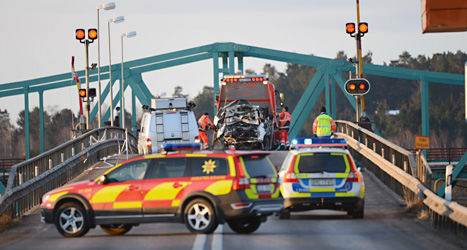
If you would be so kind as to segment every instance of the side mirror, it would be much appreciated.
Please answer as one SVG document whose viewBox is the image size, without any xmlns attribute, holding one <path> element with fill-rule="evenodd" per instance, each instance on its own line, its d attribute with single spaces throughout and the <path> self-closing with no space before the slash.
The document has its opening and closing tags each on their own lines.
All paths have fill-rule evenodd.
<svg viewBox="0 0 467 250">
<path fill-rule="evenodd" d="M 101 184 L 104 185 L 108 183 L 108 179 L 106 175 L 102 175 L 97 182 L 97 184 Z"/>
</svg>

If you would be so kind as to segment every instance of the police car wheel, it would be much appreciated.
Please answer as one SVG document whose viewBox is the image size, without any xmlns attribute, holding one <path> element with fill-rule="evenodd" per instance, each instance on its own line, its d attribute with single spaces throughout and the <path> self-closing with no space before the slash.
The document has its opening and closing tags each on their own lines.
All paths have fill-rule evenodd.
<svg viewBox="0 0 467 250">
<path fill-rule="evenodd" d="M 86 234 L 90 229 L 89 225 L 89 221 L 86 213 L 83 207 L 79 204 L 75 202 L 67 202 L 59 206 L 56 215 L 55 213 L 54 223 L 59 233 L 66 237 L 80 237 Z"/>
<path fill-rule="evenodd" d="M 104 225 L 101 225 L 101 229 L 105 232 L 110 235 L 122 235 L 126 233 L 131 230 L 133 226 L 128 224 L 108 224 Z"/>
<path fill-rule="evenodd" d="M 351 216 L 352 214 L 352 218 L 357 219 L 365 218 L 364 217 L 364 202 L 362 202 L 362 204 L 357 207 L 353 210 Z"/>
<path fill-rule="evenodd" d="M 284 209 L 280 211 L 279 214 L 279 219 L 290 219 L 290 211 L 289 211 L 285 209 Z"/>
<path fill-rule="evenodd" d="M 185 223 L 187 227 L 191 232 L 208 234 L 214 232 L 218 225 L 218 221 L 212 205 L 204 199 L 195 199 L 189 203 L 186 207 L 184 215 L 185 219 Z"/>
<path fill-rule="evenodd" d="M 238 220 L 230 221 L 228 223 L 231 229 L 237 233 L 242 234 L 248 234 L 253 232 L 257 230 L 261 224 L 261 218 L 259 217 L 252 217 L 243 219 Z"/>
</svg>

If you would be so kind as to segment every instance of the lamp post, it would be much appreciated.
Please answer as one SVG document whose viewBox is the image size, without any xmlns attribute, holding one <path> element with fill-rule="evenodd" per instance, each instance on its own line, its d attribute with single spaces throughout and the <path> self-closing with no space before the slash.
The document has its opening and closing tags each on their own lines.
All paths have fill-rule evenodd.
<svg viewBox="0 0 467 250">
<path fill-rule="evenodd" d="M 100 72 L 100 39 L 98 39 L 98 127 L 101 128 L 101 91 Z M 113 2 L 109 3 L 97 6 L 97 22 L 98 38 L 100 38 L 99 13 L 99 9 L 110 10 L 115 9 L 115 4 L 116 3 Z"/>
<path fill-rule="evenodd" d="M 125 111 L 124 92 L 124 80 L 123 61 L 123 37 L 131 38 L 132 37 L 136 36 L 136 31 L 132 31 L 130 32 L 129 32 L 121 34 L 121 55 L 122 59 L 121 64 L 121 102 L 122 111 L 121 115 L 122 123 L 122 128 L 125 129 Z"/>
<path fill-rule="evenodd" d="M 110 95 L 110 116 L 111 124 L 112 128 L 114 126 L 113 115 L 113 99 L 112 82 L 111 63 L 111 53 L 110 34 L 110 24 L 111 22 L 116 23 L 120 23 L 124 21 L 124 17 L 123 16 L 119 16 L 112 19 L 110 19 L 107 21 L 108 25 L 108 29 L 109 49 L 109 75 Z"/>
</svg>

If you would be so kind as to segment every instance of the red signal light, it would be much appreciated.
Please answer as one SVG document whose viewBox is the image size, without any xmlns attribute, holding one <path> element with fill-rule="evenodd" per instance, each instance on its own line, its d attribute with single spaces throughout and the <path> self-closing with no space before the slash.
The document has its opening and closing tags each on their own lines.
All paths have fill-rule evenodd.
<svg viewBox="0 0 467 250">
<path fill-rule="evenodd" d="M 92 40 L 98 39 L 97 38 L 97 29 L 93 28 L 94 29 L 88 29 L 88 38 Z"/>
<path fill-rule="evenodd" d="M 355 23 L 347 23 L 346 26 L 346 33 L 351 34 L 355 33 Z"/>
<path fill-rule="evenodd" d="M 368 23 L 364 22 L 362 22 L 361 24 L 360 22 L 358 29 L 359 29 L 359 33 L 360 33 L 364 34 L 368 32 Z"/>
<path fill-rule="evenodd" d="M 83 29 L 76 29 L 75 35 L 77 40 L 81 40 L 85 39 L 85 30 Z"/>
<path fill-rule="evenodd" d="M 360 90 L 363 90 L 367 87 L 363 84 L 360 84 L 359 87 Z"/>
<path fill-rule="evenodd" d="M 356 89 L 356 85 L 354 84 L 350 84 L 349 87 L 350 90 L 355 90 Z"/>
</svg>

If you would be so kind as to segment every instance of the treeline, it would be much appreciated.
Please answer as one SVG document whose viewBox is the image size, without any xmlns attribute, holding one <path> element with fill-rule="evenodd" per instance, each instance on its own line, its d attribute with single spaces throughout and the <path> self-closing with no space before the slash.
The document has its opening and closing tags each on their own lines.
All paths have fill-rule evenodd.
<svg viewBox="0 0 467 250">
<path fill-rule="evenodd" d="M 419 81 L 408 80 L 368 75 L 364 75 L 371 83 L 371 90 L 365 97 L 366 112 L 374 124 L 376 129 L 383 137 L 404 148 L 413 148 L 415 135 L 422 135 L 421 112 L 421 94 Z M 467 129 L 464 110 L 464 86 L 429 83 L 430 143 L 432 148 L 466 147 Z M 318 69 L 312 67 L 294 64 L 287 64 L 284 72 L 279 72 L 273 65 L 265 64 L 260 74 L 266 75 L 275 85 L 277 89 L 285 94 L 285 103 L 291 113 Z M 454 53 L 450 52 L 434 54 L 431 58 L 421 55 L 414 57 L 407 52 L 403 52 L 397 60 L 392 60 L 386 65 L 390 66 L 449 73 L 464 74 L 464 65 L 467 60 L 467 54 L 458 51 Z M 14 127 L 7 110 L 0 110 L 0 158 L 17 158 L 25 156 L 24 141 L 24 111 L 21 111 Z M 68 108 L 60 111 L 44 111 L 45 145 L 46 151 L 71 139 L 71 131 L 78 122 L 78 116 L 73 114 Z M 197 105 L 194 109 L 196 117 L 200 117 L 203 112 L 208 111 L 212 120 L 214 87 L 205 86 L 194 98 L 182 93 L 184 89 L 177 85 L 172 96 L 181 97 L 187 97 Z M 336 86 L 336 119 L 352 121 L 356 120 L 355 112 L 342 91 Z M 35 107 L 29 115 L 30 127 L 31 157 L 40 154 L 39 125 L 39 108 Z M 321 106 L 325 106 L 325 97 L 323 92 L 298 135 L 304 137 L 312 135 L 312 123 Z M 372 53 L 368 52 L 362 60 L 366 63 L 372 63 Z M 347 60 L 347 55 L 341 51 L 336 54 L 336 59 Z M 126 124 L 131 124 L 131 115 L 126 112 L 125 117 Z M 245 74 L 257 74 L 252 70 L 246 70 Z M 98 127 L 95 120 L 92 127 Z M 349 74 L 343 74 L 347 80 Z"/>
</svg>

